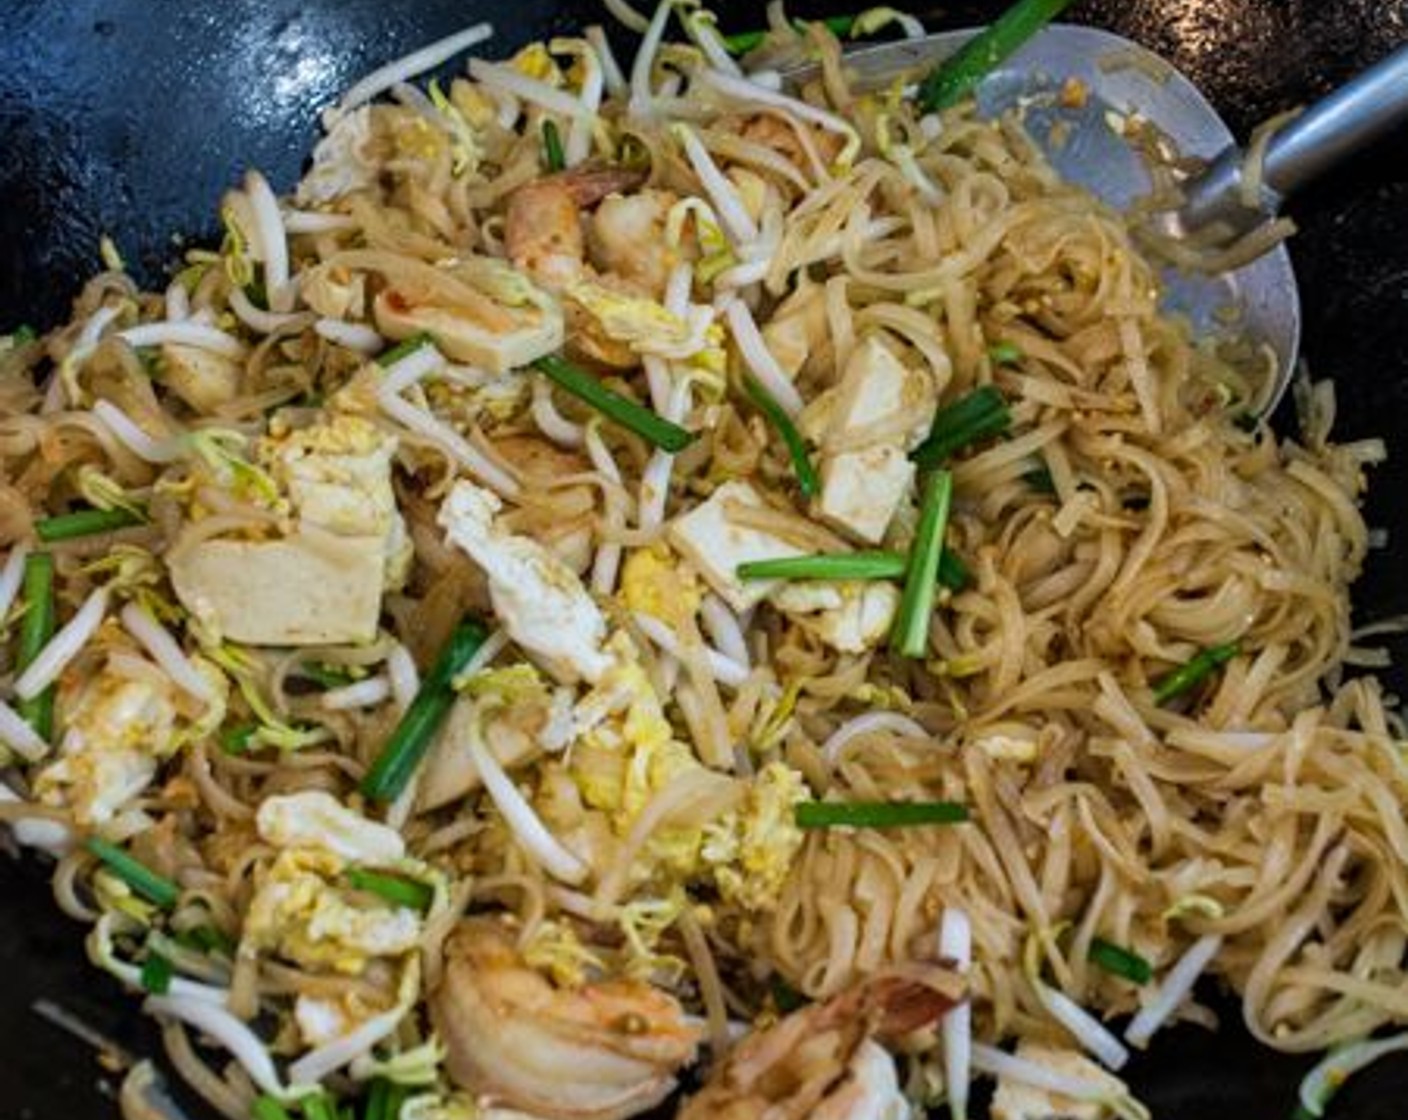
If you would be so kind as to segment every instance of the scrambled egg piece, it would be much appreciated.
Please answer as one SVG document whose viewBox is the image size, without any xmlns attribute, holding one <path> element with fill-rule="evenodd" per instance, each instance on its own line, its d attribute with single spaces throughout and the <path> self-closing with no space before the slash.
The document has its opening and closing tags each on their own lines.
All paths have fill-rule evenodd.
<svg viewBox="0 0 1408 1120">
<path fill-rule="evenodd" d="M 780 761 L 765 765 L 752 780 L 743 806 L 706 827 L 702 856 L 711 867 L 722 898 L 752 911 L 768 909 L 775 901 L 805 837 L 794 821 L 795 805 L 811 796 L 800 774 Z"/>
<path fill-rule="evenodd" d="M 570 754 L 570 772 L 587 804 L 608 813 L 617 835 L 624 835 L 651 798 L 681 773 L 703 768 L 688 745 L 678 740 L 643 669 L 631 654 L 626 638 L 618 634 L 609 647 L 618 657 L 615 665 L 577 706 L 577 719 L 585 725 Z M 780 762 L 767 765 L 751 781 L 740 806 L 702 828 L 659 829 L 645 849 L 644 863 L 635 870 L 639 881 L 661 874 L 676 882 L 713 878 L 724 897 L 752 910 L 770 907 L 803 839 L 793 820 L 793 805 L 809 796 L 800 775 Z"/>
<path fill-rule="evenodd" d="M 438 521 L 446 531 L 447 540 L 462 549 L 486 573 L 494 611 L 515 643 L 535 656 L 554 677 L 569 683 L 579 679 L 595 682 L 610 668 L 611 660 L 601 648 L 606 635 L 605 619 L 576 574 L 547 548 L 532 538 L 511 534 L 495 521 L 502 504 L 495 494 L 463 479 L 456 483 L 440 509 Z"/>
<path fill-rule="evenodd" d="M 711 309 L 693 304 L 685 316 L 676 316 L 652 298 L 611 289 L 603 284 L 582 280 L 569 285 L 566 295 L 596 319 L 605 335 L 612 340 L 626 344 L 636 353 L 676 360 L 689 359 L 710 344 L 708 332 L 713 320 Z"/>
<path fill-rule="evenodd" d="M 649 614 L 676 629 L 699 611 L 702 599 L 702 590 L 698 577 L 691 567 L 685 566 L 666 544 L 658 543 L 633 551 L 626 557 L 621 574 L 621 598 L 628 609 Z"/>
<path fill-rule="evenodd" d="M 405 908 L 395 908 L 362 894 L 354 901 L 334 885 L 346 864 L 332 852 L 293 848 L 280 853 L 259 877 L 244 924 L 245 940 L 257 950 L 269 950 L 305 967 L 329 969 L 349 975 L 358 975 L 372 958 L 402 955 L 417 948 L 422 924 L 415 912 Z"/>
<path fill-rule="evenodd" d="M 278 848 L 313 848 L 320 849 L 349 862 L 385 865 L 401 859 L 405 854 L 405 844 L 399 832 L 385 825 L 371 821 L 343 805 L 328 792 L 318 790 L 268 797 L 260 805 L 256 815 L 256 828 L 261 838 Z"/>
<path fill-rule="evenodd" d="M 81 826 L 100 826 L 109 822 L 154 781 L 160 763 L 209 722 L 204 717 L 186 718 L 191 699 L 154 677 L 121 676 L 106 667 L 90 679 L 79 683 L 72 699 L 66 685 L 59 706 L 66 729 L 60 755 L 35 777 L 35 795 L 46 804 L 68 806 Z M 229 686 L 218 673 L 201 669 L 216 697 L 208 708 L 218 721 Z"/>
<path fill-rule="evenodd" d="M 301 207 L 325 203 L 353 192 L 375 188 L 376 166 L 371 151 L 373 132 L 371 106 L 363 106 L 341 117 L 315 147 L 312 156 L 312 166 L 297 187 L 296 200 Z"/>
<path fill-rule="evenodd" d="M 377 537 L 382 543 L 386 564 L 384 582 L 386 589 L 396 589 L 404 582 L 414 552 L 397 506 L 391 476 L 397 440 L 362 417 L 342 414 L 323 422 L 264 440 L 260 451 L 273 478 L 286 490 L 303 521 L 343 537 Z"/>
</svg>

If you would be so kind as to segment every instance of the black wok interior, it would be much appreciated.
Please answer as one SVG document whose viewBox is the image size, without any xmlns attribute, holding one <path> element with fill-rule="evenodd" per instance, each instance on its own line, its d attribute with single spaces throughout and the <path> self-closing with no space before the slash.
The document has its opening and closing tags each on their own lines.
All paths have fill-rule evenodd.
<svg viewBox="0 0 1408 1120">
<path fill-rule="evenodd" d="M 249 165 L 261 167 L 279 190 L 291 186 L 314 136 L 315 113 L 355 78 L 382 62 L 483 17 L 496 23 L 495 53 L 602 16 L 588 0 L 191 0 L 179 4 L 130 0 L 0 0 L 0 333 L 27 322 L 47 328 L 62 319 L 83 278 L 97 267 L 97 239 L 107 231 L 143 278 L 155 284 L 178 251 L 178 236 L 210 240 L 217 197 Z M 1408 129 L 1293 204 L 1301 232 L 1292 244 L 1305 315 L 1304 355 L 1317 375 L 1338 380 L 1342 436 L 1383 435 L 1391 461 L 1374 472 L 1369 523 L 1390 529 L 1389 547 L 1373 556 L 1356 598 L 1360 622 L 1408 612 L 1408 443 L 1399 435 L 1408 425 Z M 1266 115 L 1314 97 L 1408 39 L 1408 0 L 1084 0 L 1065 18 L 1109 27 L 1163 54 L 1200 84 L 1240 137 Z M 96 1062 L 94 1051 L 33 1013 L 34 1000 L 51 1000 L 139 1055 L 160 1051 L 155 1031 L 112 981 L 84 962 L 80 929 L 53 909 L 43 867 L 0 857 L 0 1120 L 99 1120 L 116 1116 L 115 1078 Z M 1190 1026 L 1171 1030 L 1128 1068 L 1131 1082 L 1159 1120 L 1267 1120 L 1292 1116 L 1295 1086 L 1312 1059 L 1275 1056 L 1247 1038 L 1233 1005 L 1223 1005 L 1224 1030 L 1216 1036 Z M 1334 1120 L 1401 1120 L 1408 1111 L 1408 1059 L 1400 1056 L 1353 1080 L 1331 1106 Z M 1004 5 L 955 1 L 931 12 L 922 2 L 902 3 L 938 29 L 986 22 Z M 760 24 L 763 4 L 714 3 L 731 30 Z M 821 14 L 864 5 L 798 1 L 793 14 Z M 1387 674 L 1400 695 L 1408 679 L 1400 668 Z"/>
</svg>

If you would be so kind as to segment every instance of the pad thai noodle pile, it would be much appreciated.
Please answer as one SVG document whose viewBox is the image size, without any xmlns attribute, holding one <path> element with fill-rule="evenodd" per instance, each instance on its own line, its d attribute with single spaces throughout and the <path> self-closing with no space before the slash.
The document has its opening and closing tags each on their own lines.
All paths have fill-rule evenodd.
<svg viewBox="0 0 1408 1120">
<path fill-rule="evenodd" d="M 1258 359 L 1160 312 L 1158 270 L 1133 222 L 1059 179 L 1014 116 L 981 120 L 970 98 L 933 110 L 906 88 L 853 89 L 832 28 L 771 17 L 738 57 L 705 10 L 667 0 L 649 18 L 612 4 L 639 41 L 628 71 L 596 27 L 418 87 L 409 80 L 490 37 L 481 25 L 372 74 L 331 109 L 305 177 L 284 199 L 255 171 L 223 199 L 220 249 L 191 251 L 165 292 L 141 292 L 112 249 L 59 330 L 11 335 L 0 359 L 0 735 L 6 754 L 1 815 L 20 844 L 52 853 L 57 902 L 87 926 L 90 959 L 146 1002 L 180 1075 L 223 1116 L 460 1120 L 490 1114 L 604 1120 L 668 1105 L 681 1116 L 898 1117 L 932 1106 L 963 1117 L 973 1084 L 996 1077 L 995 1117 L 1148 1115 L 1117 1075 L 1131 1054 L 1176 1019 L 1214 1025 L 1200 995 L 1225 986 L 1257 1039 L 1283 1052 L 1322 1052 L 1404 1020 L 1408 789 L 1399 724 L 1374 677 L 1344 670 L 1384 662 L 1351 631 L 1349 589 L 1372 542 L 1356 505 L 1380 443 L 1332 444 L 1330 386 L 1302 384 L 1299 443 L 1255 423 Z M 1311 1104 L 1393 1039 L 1339 1051 L 1308 1085 Z M 153 1071 L 142 1065 L 123 1091 L 129 1116 L 152 1116 Z M 777 75 L 798 61 L 817 64 L 798 84 Z"/>
</svg>

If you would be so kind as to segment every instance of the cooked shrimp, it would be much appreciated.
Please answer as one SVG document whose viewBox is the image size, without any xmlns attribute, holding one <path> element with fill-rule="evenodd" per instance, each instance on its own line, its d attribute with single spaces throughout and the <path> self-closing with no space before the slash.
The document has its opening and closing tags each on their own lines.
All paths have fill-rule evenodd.
<svg viewBox="0 0 1408 1120">
<path fill-rule="evenodd" d="M 581 168 L 531 181 L 513 192 L 509 199 L 505 227 L 506 248 L 511 262 L 549 290 L 558 291 L 584 275 L 586 250 L 581 211 L 594 205 L 610 194 L 638 185 L 642 176 L 637 172 L 613 168 Z"/>
<path fill-rule="evenodd" d="M 692 237 L 677 247 L 669 246 L 666 237 L 666 225 L 670 211 L 679 199 L 671 192 L 647 188 L 630 195 L 614 194 L 605 198 L 597 208 L 587 229 L 588 248 L 592 262 L 601 272 L 615 275 L 634 284 L 653 299 L 662 300 L 669 277 L 675 266 L 696 256 Z"/>
<path fill-rule="evenodd" d="M 796 1011 L 772 1027 L 747 1036 L 713 1073 L 701 1092 L 685 1102 L 677 1120 L 803 1120 L 896 1120 L 909 1114 L 892 1058 L 872 1037 L 896 1040 L 934 1022 L 962 996 L 962 983 L 955 974 L 936 967 L 921 974 L 884 975 L 865 980 L 828 1001 Z"/>
<path fill-rule="evenodd" d="M 688 1024 L 675 998 L 638 981 L 618 980 L 585 985 L 579 990 L 563 990 L 525 963 L 504 926 L 487 918 L 465 921 L 447 944 L 445 977 L 430 998 L 433 1019 L 448 1049 L 447 1068 L 457 1085 L 481 1098 L 551 1120 L 619 1120 L 656 1106 L 674 1091 L 676 1071 L 694 1060 L 700 1032 Z"/>
</svg>

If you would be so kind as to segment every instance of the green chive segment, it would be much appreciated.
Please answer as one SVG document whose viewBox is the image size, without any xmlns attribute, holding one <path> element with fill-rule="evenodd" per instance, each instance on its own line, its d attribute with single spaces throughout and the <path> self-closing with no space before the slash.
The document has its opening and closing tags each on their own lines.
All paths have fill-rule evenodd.
<svg viewBox="0 0 1408 1120">
<path fill-rule="evenodd" d="M 1161 705 L 1189 691 L 1209 678 L 1221 667 L 1240 654 L 1240 644 L 1234 641 L 1203 649 L 1181 666 L 1158 680 L 1153 687 L 1153 697 L 1156 704 Z"/>
<path fill-rule="evenodd" d="M 746 377 L 743 382 L 748 396 L 782 438 L 788 450 L 799 489 L 804 498 L 810 499 L 820 492 L 820 481 L 802 436 L 787 413 L 770 393 L 754 377 Z"/>
<path fill-rule="evenodd" d="M 26 557 L 23 575 L 23 595 L 25 606 L 19 637 L 16 668 L 20 674 L 40 654 L 55 633 L 54 565 L 52 555 L 39 551 Z M 52 740 L 55 687 L 52 683 L 34 698 L 17 701 L 17 711 L 45 742 Z"/>
<path fill-rule="evenodd" d="M 149 951 L 141 968 L 139 980 L 144 990 L 157 995 L 164 995 L 169 991 L 174 970 L 171 962 L 165 957 L 153 951 Z"/>
<path fill-rule="evenodd" d="M 276 1098 L 266 1095 L 262 1095 L 255 1100 L 251 1110 L 252 1120 L 291 1120 L 290 1114 Z"/>
<path fill-rule="evenodd" d="M 299 663 L 298 674 L 306 678 L 326 690 L 341 688 L 356 682 L 359 678 L 343 666 L 335 666 L 313 661 Z"/>
<path fill-rule="evenodd" d="M 741 563 L 736 568 L 737 577 L 742 580 L 782 579 L 787 580 L 860 581 L 902 579 L 908 570 L 908 557 L 900 552 L 884 550 L 864 550 L 847 553 L 822 553 Z M 960 559 L 946 548 L 941 556 L 937 578 L 939 584 L 954 591 L 962 591 L 971 580 L 971 575 Z"/>
<path fill-rule="evenodd" d="M 372 1080 L 367 1097 L 363 1120 L 398 1120 L 401 1107 L 407 1095 L 407 1088 L 397 1084 L 384 1077 L 379 1077 Z"/>
<path fill-rule="evenodd" d="M 384 369 L 393 365 L 425 346 L 434 344 L 432 336 L 426 332 L 419 332 L 406 339 L 384 352 L 375 359 L 376 363 Z"/>
<path fill-rule="evenodd" d="M 730 54 L 741 55 L 755 49 L 762 43 L 767 32 L 761 28 L 728 35 L 723 37 L 724 46 Z M 820 20 L 839 38 L 849 35 L 856 21 L 856 15 L 839 15 Z M 807 20 L 793 20 L 793 24 L 799 32 L 805 32 Z"/>
<path fill-rule="evenodd" d="M 558 172 L 564 170 L 566 166 L 562 142 L 556 123 L 549 119 L 545 119 L 542 124 L 542 131 L 545 168 L 550 172 Z"/>
<path fill-rule="evenodd" d="M 918 99 L 921 110 L 931 112 L 950 107 L 972 92 L 985 76 L 1064 10 L 1072 0 L 1019 0 L 993 23 L 933 70 L 921 83 Z"/>
<path fill-rule="evenodd" d="M 460 622 L 424 679 L 419 690 L 361 784 L 361 790 L 370 801 L 391 802 L 405 789 L 432 743 L 455 698 L 452 683 L 489 636 L 484 626 L 474 619 L 465 619 Z"/>
<path fill-rule="evenodd" d="M 135 511 L 119 508 L 104 510 L 95 508 L 80 510 L 36 521 L 34 527 L 36 535 L 45 543 L 53 543 L 117 530 L 145 523 L 145 518 Z"/>
<path fill-rule="evenodd" d="M 922 469 L 944 465 L 954 454 L 981 440 L 1005 433 L 1011 426 L 1011 414 L 1005 398 L 995 386 L 984 384 L 936 412 L 929 436 L 909 455 Z"/>
<path fill-rule="evenodd" d="M 952 475 L 946 471 L 935 471 L 925 480 L 918 524 L 910 554 L 904 587 L 891 640 L 891 647 L 904 657 L 921 658 L 927 653 L 930 621 L 935 597 L 935 586 L 952 497 Z"/>
<path fill-rule="evenodd" d="M 339 1120 L 339 1112 L 333 1098 L 325 1091 L 320 1091 L 304 1097 L 300 1099 L 299 1106 L 305 1120 Z"/>
<path fill-rule="evenodd" d="M 1105 971 L 1121 977 L 1139 985 L 1147 984 L 1152 978 L 1153 972 L 1152 966 L 1146 959 L 1130 950 L 1096 936 L 1091 942 L 1088 952 L 1089 960 Z"/>
<path fill-rule="evenodd" d="M 960 823 L 970 820 L 966 805 L 945 801 L 917 802 L 809 802 L 797 803 L 794 812 L 796 826 L 803 828 L 853 827 L 862 828 L 887 828 Z"/>
<path fill-rule="evenodd" d="M 349 883 L 354 889 L 374 894 L 395 905 L 423 913 L 429 909 L 434 897 L 434 889 L 428 884 L 396 875 L 355 867 L 348 870 L 346 877 Z"/>
<path fill-rule="evenodd" d="M 87 850 L 104 863 L 108 869 L 136 892 L 163 909 L 171 909 L 179 899 L 180 889 L 176 883 L 158 874 L 117 846 L 98 837 L 89 837 L 85 845 Z"/>
<path fill-rule="evenodd" d="M 1004 365 L 1010 365 L 1019 362 L 1023 355 L 1022 350 L 1014 343 L 1007 341 L 1002 341 L 988 347 L 988 355 L 993 364 Z"/>
<path fill-rule="evenodd" d="M 670 453 L 679 453 L 696 439 L 695 434 L 661 417 L 649 409 L 603 386 L 594 376 L 559 356 L 549 355 L 535 360 L 532 365 L 561 388 L 658 448 Z"/>
</svg>

